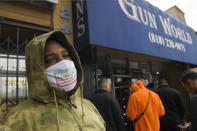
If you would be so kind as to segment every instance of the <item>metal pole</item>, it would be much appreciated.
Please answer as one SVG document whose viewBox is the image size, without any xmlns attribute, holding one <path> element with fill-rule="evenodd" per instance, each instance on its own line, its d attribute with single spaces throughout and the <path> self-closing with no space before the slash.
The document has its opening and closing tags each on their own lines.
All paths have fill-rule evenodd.
<svg viewBox="0 0 197 131">
<path fill-rule="evenodd" d="M 21 83 L 23 86 L 23 101 L 25 98 L 25 87 L 24 83 L 24 79 L 23 77 L 23 82 Z M 22 79 L 21 80 L 22 82 Z"/>
<path fill-rule="evenodd" d="M 9 39 L 10 40 L 8 36 L 8 41 L 7 50 L 7 64 L 6 77 L 6 112 L 8 112 L 8 73 L 10 72 L 8 72 L 9 58 L 9 46 L 10 42 Z"/>
<path fill-rule="evenodd" d="M 23 86 L 23 96 L 25 100 L 26 94 L 25 81 L 24 77 L 23 76 L 22 84 Z"/>
<path fill-rule="evenodd" d="M 53 31 L 49 28 L 47 28 L 36 26 L 31 25 L 22 23 L 18 23 L 13 21 L 7 20 L 0 20 L 0 24 L 4 24 L 14 26 L 25 28 L 36 30 L 47 32 Z"/>
<path fill-rule="evenodd" d="M 2 25 L 0 23 L 0 40 L 1 42 L 2 32 Z"/>
<path fill-rule="evenodd" d="M 93 50 L 94 52 L 94 59 L 95 73 L 95 89 L 98 89 L 97 80 L 98 82 L 97 70 L 98 66 L 97 65 L 97 51 L 95 46 Z"/>
<path fill-rule="evenodd" d="M 152 70 L 152 65 L 151 61 L 148 62 L 149 64 L 150 73 L 152 77 L 152 82 L 155 88 L 155 83 L 154 74 Z"/>
<path fill-rule="evenodd" d="M 13 90 L 14 85 L 13 81 L 14 83 L 13 77 L 12 75 L 12 84 L 11 82 L 12 88 L 12 102 L 14 103 Z"/>
<path fill-rule="evenodd" d="M 127 69 L 128 73 L 130 76 L 128 79 L 128 88 L 130 88 L 131 82 L 131 76 L 130 63 L 128 58 L 126 58 L 127 64 Z"/>
<path fill-rule="evenodd" d="M 17 44 L 16 42 L 17 46 L 17 56 L 16 60 L 17 58 L 16 69 L 16 106 L 18 103 L 18 93 L 19 95 L 18 88 L 19 90 L 18 83 L 18 76 L 19 70 L 18 72 L 19 65 L 18 67 L 19 61 L 19 57 L 18 59 L 19 51 L 19 30 L 20 32 L 19 27 L 17 27 Z"/>
<path fill-rule="evenodd" d="M 28 86 L 26 76 L 25 79 L 25 86 L 26 84 L 25 89 L 26 94 L 25 95 L 25 99 L 27 99 L 28 95 Z"/>
<path fill-rule="evenodd" d="M 112 94 L 115 95 L 115 89 L 114 84 L 114 80 L 112 68 L 111 61 L 111 56 L 108 55 L 108 66 L 110 74 L 111 82 Z"/>
</svg>

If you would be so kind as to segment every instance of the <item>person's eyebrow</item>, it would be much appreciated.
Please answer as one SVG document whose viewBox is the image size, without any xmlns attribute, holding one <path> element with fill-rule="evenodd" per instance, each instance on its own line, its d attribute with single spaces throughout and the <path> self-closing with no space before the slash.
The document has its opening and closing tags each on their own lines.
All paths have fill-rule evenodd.
<svg viewBox="0 0 197 131">
<path fill-rule="evenodd" d="M 50 57 L 51 56 L 55 56 L 55 54 L 53 53 L 52 53 L 45 55 L 44 58 Z"/>
<path fill-rule="evenodd" d="M 69 56 L 69 52 L 67 50 L 63 50 L 62 53 L 67 53 Z"/>
</svg>

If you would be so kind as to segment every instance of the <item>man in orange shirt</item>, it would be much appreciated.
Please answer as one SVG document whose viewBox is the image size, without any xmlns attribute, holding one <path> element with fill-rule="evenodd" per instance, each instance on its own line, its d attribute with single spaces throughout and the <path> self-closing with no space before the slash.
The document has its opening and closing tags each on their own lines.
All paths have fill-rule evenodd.
<svg viewBox="0 0 197 131">
<path fill-rule="evenodd" d="M 139 80 L 135 82 L 134 82 L 131 87 L 130 90 L 132 93 L 132 94 L 129 98 L 129 99 L 126 111 L 127 116 L 132 120 L 135 120 L 144 112 L 143 116 L 135 123 L 135 131 L 159 131 L 160 129 L 160 124 L 159 117 L 165 115 L 165 111 L 162 103 L 159 96 L 155 93 L 151 91 L 149 92 L 149 91 L 144 85 L 143 81 Z M 150 93 L 150 97 L 149 98 L 149 93 Z M 145 107 L 147 106 L 147 108 Z M 146 108 L 146 110 L 144 109 Z M 145 113 L 144 111 L 145 110 Z"/>
</svg>

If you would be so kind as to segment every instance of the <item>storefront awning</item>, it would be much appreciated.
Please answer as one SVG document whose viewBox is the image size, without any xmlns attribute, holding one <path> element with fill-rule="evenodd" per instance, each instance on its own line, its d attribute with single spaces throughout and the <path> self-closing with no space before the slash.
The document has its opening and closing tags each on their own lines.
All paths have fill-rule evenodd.
<svg viewBox="0 0 197 131">
<path fill-rule="evenodd" d="M 173 17 L 162 11 L 156 7 L 144 0 L 87 0 L 87 14 L 88 20 L 89 40 L 90 44 L 105 47 L 126 51 L 149 55 L 174 60 L 193 64 L 197 64 L 197 37 L 193 29 L 184 24 Z"/>
</svg>

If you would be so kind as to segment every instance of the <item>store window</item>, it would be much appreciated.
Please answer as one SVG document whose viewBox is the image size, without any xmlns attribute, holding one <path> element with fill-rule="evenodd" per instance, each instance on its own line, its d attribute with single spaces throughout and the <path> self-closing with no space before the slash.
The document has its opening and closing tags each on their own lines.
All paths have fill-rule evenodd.
<svg viewBox="0 0 197 131">
<path fill-rule="evenodd" d="M 20 98 L 19 99 L 19 101 L 22 101 L 23 99 L 28 97 L 28 89 L 26 77 L 25 59 L 24 55 L 23 58 L 21 55 L 18 59 L 18 67 L 17 66 L 17 59 L 16 55 L 10 55 L 8 59 L 7 56 L 3 54 L 0 54 L 0 62 L 1 60 L 0 67 L 0 73 L 1 71 L 0 80 L 0 97 L 2 98 L 1 103 L 2 104 L 6 102 L 6 94 L 8 97 L 8 103 L 9 101 L 12 105 L 16 105 L 16 97 Z M 17 88 L 16 89 L 17 85 L 19 87 Z M 17 69 L 18 68 L 18 72 Z M 18 89 L 18 93 L 17 90 Z"/>
<path fill-rule="evenodd" d="M 96 73 L 98 78 L 104 77 L 108 77 L 109 79 L 110 75 L 110 71 L 109 67 L 110 65 L 109 60 L 109 56 L 107 54 L 103 53 L 97 53 L 97 55 L 96 53 L 97 57 L 96 66 L 97 66 Z"/>
<path fill-rule="evenodd" d="M 18 23 L 4 19 L 0 20 L 0 109 L 5 113 L 11 108 L 21 102 L 25 101 L 28 97 L 28 87 L 26 75 L 25 54 L 25 48 L 29 41 L 36 36 L 44 33 L 47 31 L 42 31 L 42 29 L 41 28 L 29 25 Z"/>
</svg>

